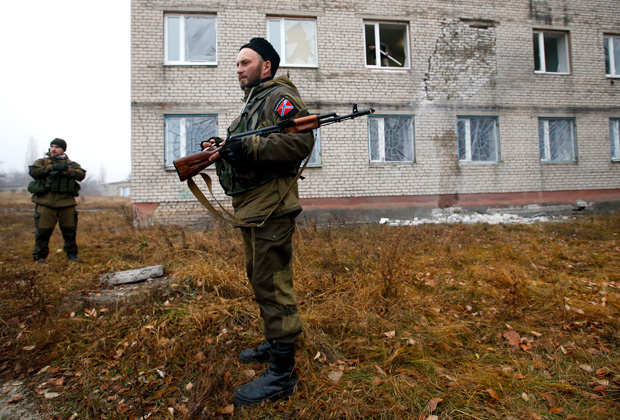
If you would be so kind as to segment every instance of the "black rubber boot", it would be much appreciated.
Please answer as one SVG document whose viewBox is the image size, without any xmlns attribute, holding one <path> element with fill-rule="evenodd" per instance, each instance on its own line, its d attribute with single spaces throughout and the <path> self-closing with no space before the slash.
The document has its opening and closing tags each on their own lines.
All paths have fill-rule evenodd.
<svg viewBox="0 0 620 420">
<path fill-rule="evenodd" d="M 261 363 L 269 361 L 271 352 L 272 345 L 270 340 L 266 340 L 254 348 L 242 350 L 238 358 L 240 362 L 246 364 L 257 363 Z"/>
<path fill-rule="evenodd" d="M 268 400 L 274 401 L 292 394 L 298 381 L 298 377 L 295 369 L 294 348 L 294 344 L 282 343 L 274 341 L 272 347 L 269 368 L 258 379 L 240 386 L 235 392 L 233 400 L 237 405 L 249 405 Z"/>
</svg>

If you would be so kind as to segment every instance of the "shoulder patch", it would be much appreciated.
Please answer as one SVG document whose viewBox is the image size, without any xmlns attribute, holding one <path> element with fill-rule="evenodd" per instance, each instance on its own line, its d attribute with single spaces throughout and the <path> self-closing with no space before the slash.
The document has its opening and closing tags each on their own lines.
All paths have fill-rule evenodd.
<svg viewBox="0 0 620 420">
<path fill-rule="evenodd" d="M 296 114 L 299 110 L 295 106 L 288 98 L 282 96 L 278 101 L 274 110 L 281 118 L 287 117 L 291 117 Z"/>
</svg>

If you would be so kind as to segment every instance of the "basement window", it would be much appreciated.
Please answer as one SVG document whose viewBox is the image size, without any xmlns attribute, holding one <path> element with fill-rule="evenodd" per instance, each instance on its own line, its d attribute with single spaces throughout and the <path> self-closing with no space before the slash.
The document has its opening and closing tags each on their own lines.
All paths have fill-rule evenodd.
<svg viewBox="0 0 620 420">
<path fill-rule="evenodd" d="M 576 148 L 575 121 L 571 118 L 539 118 L 539 152 L 541 162 L 576 162 Z"/>
<path fill-rule="evenodd" d="M 499 162 L 499 146 L 497 124 L 497 117 L 458 117 L 457 122 L 459 162 Z"/>
<path fill-rule="evenodd" d="M 216 32 L 216 17 L 212 15 L 190 14 L 165 14 L 165 49 L 165 64 L 174 65 L 213 65 L 217 63 L 216 56 L 216 47 L 217 43 Z"/>
<path fill-rule="evenodd" d="M 408 45 L 408 28 L 407 24 L 382 22 L 365 22 L 365 35 L 366 63 L 367 67 L 376 68 L 409 68 Z"/>
<path fill-rule="evenodd" d="M 213 115 L 167 115 L 164 117 L 165 127 L 165 166 L 169 167 L 173 166 L 173 161 L 178 158 L 201 151 L 201 142 L 217 135 L 217 116 Z"/>
<path fill-rule="evenodd" d="M 278 53 L 281 59 L 280 66 L 301 67 L 317 67 L 317 41 L 316 22 L 314 19 L 286 18 L 274 18 L 268 18 L 268 39 Z"/>
<path fill-rule="evenodd" d="M 620 77 L 620 36 L 604 36 L 605 63 L 606 69 L 606 75 L 610 77 Z"/>
<path fill-rule="evenodd" d="M 413 162 L 414 158 L 414 120 L 412 116 L 373 116 L 369 118 L 369 149 L 370 161 L 379 163 L 388 162 Z"/>
<path fill-rule="evenodd" d="M 569 61 L 568 38 L 568 33 L 564 32 L 553 32 L 533 31 L 533 38 L 535 73 L 548 73 L 569 74 Z"/>
<path fill-rule="evenodd" d="M 611 161 L 620 161 L 620 118 L 610 118 L 610 132 L 611 154 Z"/>
</svg>

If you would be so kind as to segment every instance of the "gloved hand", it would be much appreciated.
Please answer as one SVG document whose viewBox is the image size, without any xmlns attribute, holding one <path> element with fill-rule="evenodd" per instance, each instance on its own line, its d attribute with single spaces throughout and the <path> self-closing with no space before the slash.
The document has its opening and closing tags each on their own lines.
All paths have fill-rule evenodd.
<svg viewBox="0 0 620 420">
<path fill-rule="evenodd" d="M 69 167 L 69 165 L 67 163 L 63 162 L 61 163 L 57 163 L 52 165 L 53 170 L 58 171 L 66 171 Z"/>
<path fill-rule="evenodd" d="M 245 169 L 251 162 L 244 149 L 242 140 L 238 140 L 228 144 L 228 143 L 223 146 L 219 151 L 220 156 L 236 169 Z"/>
<path fill-rule="evenodd" d="M 220 143 L 224 140 L 218 137 L 212 137 L 207 140 L 203 140 L 200 144 L 201 149 L 204 150 L 208 149 L 212 147 L 219 147 Z"/>
</svg>

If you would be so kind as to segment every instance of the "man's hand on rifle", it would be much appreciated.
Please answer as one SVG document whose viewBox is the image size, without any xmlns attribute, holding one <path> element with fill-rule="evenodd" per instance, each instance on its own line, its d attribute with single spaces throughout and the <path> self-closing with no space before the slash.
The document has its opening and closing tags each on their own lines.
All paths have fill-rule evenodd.
<svg viewBox="0 0 620 420">
<path fill-rule="evenodd" d="M 232 166 L 236 169 L 242 169 L 251 163 L 243 144 L 243 140 L 238 140 L 228 144 L 224 141 L 220 149 L 216 154 L 218 154 Z"/>
</svg>

